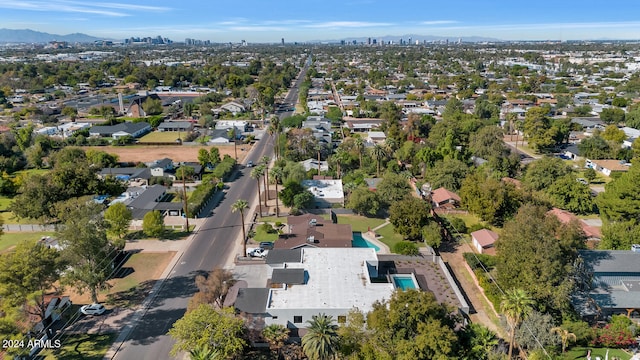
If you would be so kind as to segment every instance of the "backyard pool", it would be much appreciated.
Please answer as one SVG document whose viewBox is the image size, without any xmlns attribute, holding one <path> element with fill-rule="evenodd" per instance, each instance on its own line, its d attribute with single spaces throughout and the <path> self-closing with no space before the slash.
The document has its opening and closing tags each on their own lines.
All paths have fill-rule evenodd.
<svg viewBox="0 0 640 360">
<path fill-rule="evenodd" d="M 418 289 L 418 286 L 412 274 L 407 274 L 405 275 L 391 275 L 395 288 L 399 288 L 403 290 L 414 289 Z"/>
<path fill-rule="evenodd" d="M 374 244 L 368 241 L 362 237 L 362 233 L 358 232 L 353 232 L 352 246 L 358 248 L 373 248 L 377 253 L 380 249 L 380 248 Z"/>
</svg>

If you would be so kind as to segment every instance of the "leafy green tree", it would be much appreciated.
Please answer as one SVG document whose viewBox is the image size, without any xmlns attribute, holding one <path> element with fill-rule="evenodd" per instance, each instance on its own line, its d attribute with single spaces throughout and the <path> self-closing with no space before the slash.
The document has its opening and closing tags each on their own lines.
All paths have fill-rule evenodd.
<svg viewBox="0 0 640 360">
<path fill-rule="evenodd" d="M 636 221 L 640 219 L 640 189 L 640 165 L 634 160 L 632 167 L 619 178 L 605 185 L 605 191 L 599 194 L 596 201 L 601 214 L 605 220 L 610 222 L 635 220 Z"/>
<path fill-rule="evenodd" d="M 55 212 L 52 207 L 56 202 L 63 199 L 62 192 L 53 181 L 51 176 L 33 174 L 26 178 L 18 190 L 19 195 L 16 196 L 9 207 L 10 210 L 19 217 L 35 219 L 45 222 L 55 217 Z"/>
<path fill-rule="evenodd" d="M 637 219 L 631 219 L 633 220 L 609 221 L 604 221 L 602 229 L 602 238 L 598 245 L 599 248 L 605 250 L 630 250 L 632 245 L 637 243 L 640 236 L 640 226 Z"/>
<path fill-rule="evenodd" d="M 469 170 L 469 167 L 462 161 L 455 159 L 446 159 L 448 160 L 437 161 L 434 166 L 426 171 L 425 178 L 431 185 L 433 189 L 436 189 L 442 187 L 454 192 L 459 190 L 461 185 Z"/>
<path fill-rule="evenodd" d="M 600 119 L 607 124 L 617 124 L 625 122 L 625 114 L 624 110 L 617 108 L 607 108 L 603 109 L 600 115 Z"/>
<path fill-rule="evenodd" d="M 353 190 L 350 194 L 347 202 L 346 207 L 355 211 L 358 215 L 375 216 L 379 212 L 381 208 L 381 204 L 378 193 L 370 191 L 368 188 L 360 186 Z"/>
<path fill-rule="evenodd" d="M 31 145 L 33 141 L 33 131 L 35 127 L 30 121 L 28 124 L 22 127 L 14 129 L 13 131 L 16 143 L 20 150 L 24 152 Z"/>
<path fill-rule="evenodd" d="M 586 180 L 590 183 L 592 182 L 596 179 L 597 175 L 596 171 L 592 168 L 589 168 L 584 171 L 584 176 Z"/>
<path fill-rule="evenodd" d="M 332 122 L 340 122 L 342 119 L 342 112 L 339 107 L 335 106 L 329 106 L 327 113 L 325 117 L 332 120 Z"/>
<path fill-rule="evenodd" d="M 337 332 L 340 338 L 339 342 L 340 346 L 340 354 L 346 357 L 353 356 L 360 353 L 361 348 L 365 341 L 367 335 L 365 331 L 365 314 L 354 308 L 348 312 L 346 319 L 346 323 L 339 327 Z"/>
<path fill-rule="evenodd" d="M 405 198 L 410 194 L 411 188 L 407 179 L 401 175 L 389 172 L 383 178 L 378 184 L 376 188 L 376 192 L 380 200 L 386 204 L 390 205 Z"/>
<path fill-rule="evenodd" d="M 517 192 L 513 185 L 505 183 L 488 176 L 480 170 L 468 176 L 464 181 L 460 189 L 460 194 L 462 205 L 485 221 L 495 225 L 502 225 L 504 221 L 516 212 L 520 204 L 520 200 Z"/>
<path fill-rule="evenodd" d="M 532 162 L 527 166 L 523 180 L 525 187 L 532 190 L 542 190 L 547 188 L 558 179 L 568 174 L 572 174 L 572 170 L 562 159 L 550 157 L 543 157 L 545 158 Z"/>
<path fill-rule="evenodd" d="M 108 207 L 104 214 L 104 218 L 106 222 L 107 226 L 107 234 L 120 239 L 126 234 L 130 225 L 132 218 L 132 214 L 131 212 L 124 203 L 119 202 Z"/>
<path fill-rule="evenodd" d="M 311 360 L 328 360 L 333 359 L 338 352 L 339 348 L 339 337 L 337 331 L 338 327 L 335 323 L 332 316 L 323 314 L 312 316 L 312 320 L 307 321 L 307 332 L 302 339 L 302 345 L 306 356 Z"/>
<path fill-rule="evenodd" d="M 198 151 L 198 160 L 199 164 L 203 166 L 207 166 L 210 162 L 209 152 L 204 148 L 200 148 Z"/>
<path fill-rule="evenodd" d="M 272 324 L 265 327 L 262 331 L 262 335 L 269 344 L 271 351 L 275 353 L 279 356 L 280 350 L 284 345 L 286 340 L 289 338 L 289 330 L 285 326 L 278 324 Z"/>
<path fill-rule="evenodd" d="M 615 125 L 610 125 L 605 128 L 605 130 L 601 133 L 601 137 L 605 140 L 610 141 L 618 145 L 623 143 L 623 142 L 627 137 L 624 131 L 620 129 Z"/>
<path fill-rule="evenodd" d="M 394 227 L 396 232 L 401 235 L 406 239 L 420 239 L 422 235 L 421 232 L 422 228 L 428 223 L 429 217 L 429 206 L 425 201 L 412 197 L 408 197 L 404 199 L 393 203 L 391 206 L 389 211 L 390 215 L 389 220 Z"/>
<path fill-rule="evenodd" d="M 176 343 L 170 353 L 175 356 L 179 351 L 188 351 L 197 348 L 208 346 L 221 352 L 221 358 L 226 359 L 239 355 L 247 345 L 245 338 L 246 329 L 243 320 L 235 315 L 233 308 L 215 309 L 212 305 L 202 304 L 195 309 L 187 313 L 180 319 L 175 322 L 169 331 L 169 335 L 175 339 Z"/>
<path fill-rule="evenodd" d="M 195 176 L 195 171 L 194 167 L 186 165 L 182 165 L 175 170 L 175 175 L 177 180 L 189 179 L 193 179 L 194 174 Z"/>
<path fill-rule="evenodd" d="M 600 159 L 606 159 L 611 158 L 612 150 L 611 145 L 604 139 L 601 136 L 595 135 L 581 141 L 578 145 L 578 149 L 581 156 L 591 159 L 595 160 Z"/>
<path fill-rule="evenodd" d="M 512 360 L 512 351 L 515 343 L 516 329 L 529 314 L 533 309 L 535 302 L 523 289 L 513 289 L 506 291 L 508 292 L 504 295 L 500 304 L 500 311 L 506 318 L 509 325 L 509 345 L 508 358 Z"/>
<path fill-rule="evenodd" d="M 142 226 L 144 234 L 150 237 L 155 237 L 160 238 L 164 233 L 164 218 L 160 212 L 156 210 L 145 213 L 143 218 L 143 222 Z"/>
<path fill-rule="evenodd" d="M 422 233 L 422 237 L 425 243 L 429 246 L 435 249 L 439 248 L 442 242 L 442 234 L 440 226 L 435 222 L 431 222 L 424 227 L 423 226 Z"/>
<path fill-rule="evenodd" d="M 399 254 L 404 255 L 408 255 L 412 256 L 419 255 L 419 251 L 418 246 L 414 243 L 410 241 L 400 241 L 393 245 L 393 252 Z"/>
<path fill-rule="evenodd" d="M 112 270 L 112 263 L 115 253 L 115 248 L 107 239 L 104 222 L 100 214 L 102 209 L 100 205 L 92 202 L 85 198 L 78 198 L 57 205 L 58 216 L 65 224 L 58 229 L 57 236 L 63 248 L 62 255 L 69 265 L 62 278 L 62 284 L 72 285 L 79 294 L 89 292 L 92 302 L 98 302 L 98 291 L 108 289 L 109 285 L 107 281 Z"/>
<path fill-rule="evenodd" d="M 594 210 L 594 203 L 589 186 L 585 184 L 578 182 L 573 175 L 568 174 L 554 182 L 546 191 L 550 196 L 553 201 L 555 206 L 579 214 L 591 214 Z"/>
<path fill-rule="evenodd" d="M 246 255 L 246 239 L 247 241 L 246 235 L 244 215 L 245 211 L 249 208 L 248 202 L 246 200 L 242 199 L 238 199 L 237 201 L 232 204 L 232 212 L 238 212 L 240 213 L 241 221 L 242 237 L 243 251 L 243 256 Z"/>
<path fill-rule="evenodd" d="M 315 199 L 314 195 L 309 191 L 308 190 L 304 190 L 303 192 L 295 195 L 294 198 L 294 207 L 298 209 L 307 209 L 313 207 Z"/>
<path fill-rule="evenodd" d="M 102 151 L 94 149 L 88 149 L 86 152 L 86 157 L 88 162 L 96 167 L 101 168 L 110 167 L 114 167 L 118 164 L 119 159 L 118 155 L 112 154 Z"/>
<path fill-rule="evenodd" d="M 305 191 L 304 187 L 297 181 L 291 180 L 285 183 L 283 188 L 280 192 L 280 199 L 284 205 L 290 207 L 294 205 L 294 197 L 299 194 Z"/>
<path fill-rule="evenodd" d="M 161 100 L 149 97 L 143 102 L 142 107 L 144 111 L 147 115 L 156 115 L 161 114 L 163 110 L 162 108 L 162 104 Z"/>
<path fill-rule="evenodd" d="M 18 243 L 13 251 L 7 253 L 0 258 L 0 294 L 5 305 L 22 307 L 27 313 L 38 316 L 40 320 L 44 320 L 46 308 L 45 296 L 60 278 L 64 265 L 60 258 L 58 250 L 33 241 L 24 240 Z"/>
<path fill-rule="evenodd" d="M 449 359 L 460 358 L 459 338 L 456 329 L 458 319 L 447 305 L 438 303 L 432 293 L 410 290 L 395 292 L 388 302 L 374 304 L 373 309 L 367 316 L 367 334 L 360 353 L 371 359 Z"/>
<path fill-rule="evenodd" d="M 566 311 L 570 308 L 569 297 L 575 286 L 570 276 L 573 269 L 573 263 L 577 256 L 577 249 L 584 248 L 584 235 L 578 223 L 561 224 L 554 216 L 546 215 L 546 208 L 529 205 L 523 205 L 513 219 L 505 222 L 501 236 L 496 243 L 497 256 L 496 260 L 497 280 L 505 289 L 521 289 L 528 293 L 538 304 L 540 309 L 546 311 Z"/>
</svg>

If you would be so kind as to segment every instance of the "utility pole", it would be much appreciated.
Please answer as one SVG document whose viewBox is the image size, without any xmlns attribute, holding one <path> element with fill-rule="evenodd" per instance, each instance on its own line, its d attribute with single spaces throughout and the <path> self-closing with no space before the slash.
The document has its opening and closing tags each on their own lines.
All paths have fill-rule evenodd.
<svg viewBox="0 0 640 360">
<path fill-rule="evenodd" d="M 182 166 L 182 177 L 183 191 L 184 207 L 184 211 L 186 223 L 186 231 L 188 234 L 189 230 L 189 220 L 187 196 L 186 186 L 185 171 L 184 163 Z"/>
</svg>

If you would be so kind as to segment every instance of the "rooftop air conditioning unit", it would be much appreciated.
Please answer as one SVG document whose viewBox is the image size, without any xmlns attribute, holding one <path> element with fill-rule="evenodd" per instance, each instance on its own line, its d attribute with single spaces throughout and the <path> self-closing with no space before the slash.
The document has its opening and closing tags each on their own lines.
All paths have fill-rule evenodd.
<svg viewBox="0 0 640 360">
<path fill-rule="evenodd" d="M 309 223 L 310 226 L 316 226 L 317 222 L 317 219 L 314 218 L 310 220 Z"/>
<path fill-rule="evenodd" d="M 315 236 L 311 236 L 307 237 L 307 242 L 311 243 L 315 243 Z"/>
</svg>

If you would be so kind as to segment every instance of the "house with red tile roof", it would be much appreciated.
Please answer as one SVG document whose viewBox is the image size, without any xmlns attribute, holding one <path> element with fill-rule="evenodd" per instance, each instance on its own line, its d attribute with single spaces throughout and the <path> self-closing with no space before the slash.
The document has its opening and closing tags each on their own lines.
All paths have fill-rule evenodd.
<svg viewBox="0 0 640 360">
<path fill-rule="evenodd" d="M 588 240 L 600 240 L 602 235 L 601 234 L 601 229 L 598 227 L 589 225 L 579 218 L 574 214 L 568 211 L 557 208 L 554 208 L 546 213 L 549 215 L 554 215 L 559 221 L 565 224 L 571 223 L 573 221 L 577 221 L 585 234 Z"/>
<path fill-rule="evenodd" d="M 497 233 L 487 229 L 480 229 L 482 230 L 475 231 L 471 233 L 472 243 L 475 248 L 479 253 L 484 254 L 488 254 L 492 255 L 495 254 L 494 244 L 499 237 Z"/>
<path fill-rule="evenodd" d="M 455 193 L 448 190 L 442 187 L 431 192 L 431 200 L 435 208 L 441 208 L 439 207 L 448 208 L 454 208 L 458 207 L 461 201 L 460 197 Z"/>
</svg>

